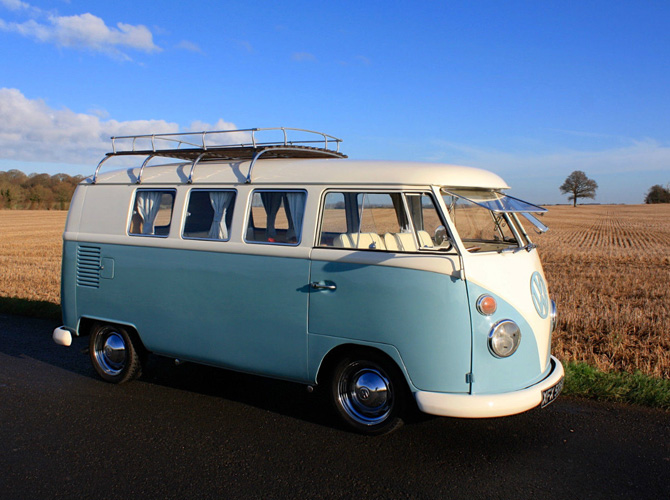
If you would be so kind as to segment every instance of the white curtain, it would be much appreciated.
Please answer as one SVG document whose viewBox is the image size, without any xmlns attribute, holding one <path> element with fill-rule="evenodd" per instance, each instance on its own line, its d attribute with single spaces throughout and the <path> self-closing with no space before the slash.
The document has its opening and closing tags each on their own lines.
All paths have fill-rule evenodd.
<svg viewBox="0 0 670 500">
<path fill-rule="evenodd" d="M 288 237 L 295 236 L 296 241 L 300 241 L 301 230 L 303 221 L 305 204 L 305 193 L 287 192 L 286 197 L 288 203 L 293 232 L 294 234 Z"/>
<path fill-rule="evenodd" d="M 261 192 L 260 196 L 266 212 L 267 218 L 266 238 L 272 238 L 276 237 L 275 220 L 281 204 L 283 193 L 277 192 Z"/>
<path fill-rule="evenodd" d="M 137 211 L 143 221 L 142 234 L 149 235 L 154 235 L 154 225 L 156 217 L 160 209 L 160 203 L 163 193 L 159 191 L 139 191 L 137 194 Z"/>
<path fill-rule="evenodd" d="M 233 196 L 232 192 L 213 191 L 209 193 L 210 202 L 214 211 L 214 215 L 211 227 L 208 234 L 209 238 L 224 240 L 228 239 L 228 234 L 226 222 L 226 214 Z"/>
</svg>

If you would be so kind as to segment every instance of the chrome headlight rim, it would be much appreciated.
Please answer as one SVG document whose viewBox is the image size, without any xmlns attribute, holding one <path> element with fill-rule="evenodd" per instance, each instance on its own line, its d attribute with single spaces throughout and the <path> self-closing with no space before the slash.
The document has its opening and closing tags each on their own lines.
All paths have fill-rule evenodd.
<svg viewBox="0 0 670 500">
<path fill-rule="evenodd" d="M 556 304 L 554 300 L 551 300 L 550 307 L 551 307 L 550 312 L 550 320 L 551 322 L 550 333 L 554 332 L 557 325 L 557 309 Z"/>
<path fill-rule="evenodd" d="M 504 319 L 495 323 L 491 328 L 488 334 L 488 345 L 489 351 L 495 358 L 502 359 L 510 357 L 517 351 L 521 341 L 521 331 L 517 323 L 509 319 Z M 495 340 L 497 336 L 504 333 L 505 325 L 512 325 L 516 331 L 516 335 L 511 335 L 513 346 L 508 352 L 498 352 L 495 347 L 496 343 Z"/>
</svg>

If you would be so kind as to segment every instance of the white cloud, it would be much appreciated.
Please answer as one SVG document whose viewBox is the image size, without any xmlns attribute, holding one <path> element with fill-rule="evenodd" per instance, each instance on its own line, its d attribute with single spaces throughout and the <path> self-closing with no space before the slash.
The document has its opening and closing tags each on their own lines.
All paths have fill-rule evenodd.
<svg viewBox="0 0 670 500">
<path fill-rule="evenodd" d="M 354 59 L 361 64 L 368 66 L 371 64 L 371 60 L 367 57 L 362 55 L 359 55 L 354 58 Z"/>
<path fill-rule="evenodd" d="M 111 149 L 110 136 L 117 136 L 179 132 L 178 124 L 161 120 L 145 120 L 119 121 L 111 119 L 105 120 L 100 117 L 100 111 L 89 113 L 77 113 L 68 109 L 54 109 L 40 99 L 28 99 L 18 89 L 0 88 L 0 159 L 46 163 L 95 164 Z M 234 124 L 220 120 L 213 125 L 195 121 L 188 127 L 188 131 L 236 129 Z M 238 137 L 231 137 L 226 140 L 237 142 Z"/>
<path fill-rule="evenodd" d="M 503 177 L 513 189 L 512 195 L 540 203 L 565 203 L 567 198 L 559 193 L 558 187 L 572 171 L 581 170 L 598 182 L 599 187 L 595 201 L 602 203 L 641 203 L 647 189 L 656 183 L 664 184 L 670 180 L 670 146 L 653 139 L 621 139 L 621 145 L 589 150 L 578 150 L 565 147 L 559 148 L 546 146 L 544 152 L 516 152 L 491 150 L 443 141 L 436 141 L 430 147 L 435 153 L 424 160 L 467 165 L 491 170 Z M 591 134 L 596 141 L 601 138 L 599 134 Z"/>
<path fill-rule="evenodd" d="M 0 5 L 2 5 L 6 8 L 12 11 L 32 10 L 38 13 L 39 9 L 33 7 L 26 3 L 19 0 L 0 0 Z"/>
<path fill-rule="evenodd" d="M 198 44 L 186 40 L 182 40 L 175 46 L 178 48 L 197 53 L 203 53 L 202 49 L 201 48 Z"/>
<path fill-rule="evenodd" d="M 534 153 L 496 151 L 443 141 L 435 141 L 433 150 L 438 150 L 430 160 L 457 162 L 492 169 L 498 172 L 511 172 L 522 171 L 534 174 L 545 175 L 549 172 L 556 173 L 571 172 L 575 170 L 582 170 L 588 173 L 629 173 L 637 171 L 653 171 L 670 169 L 670 147 L 652 139 L 646 138 L 641 140 L 628 138 L 622 146 L 587 151 L 563 148 L 559 151 L 553 151 Z"/>
<path fill-rule="evenodd" d="M 246 52 L 250 54 L 252 54 L 255 52 L 253 47 L 251 43 L 249 41 L 243 40 L 237 40 L 236 42 L 238 46 Z"/>
<path fill-rule="evenodd" d="M 251 142 L 251 134 L 248 132 L 229 132 L 231 133 L 219 134 L 209 134 L 207 141 L 207 144 L 211 146 L 216 145 L 226 145 L 247 143 Z M 213 131 L 222 131 L 237 130 L 238 127 L 233 122 L 227 122 L 220 118 L 215 124 L 210 124 L 200 121 L 193 121 L 186 131 L 190 132 Z"/>
<path fill-rule="evenodd" d="M 151 31 L 145 25 L 133 25 L 120 22 L 114 27 L 108 27 L 104 20 L 90 13 L 70 16 L 59 16 L 52 13 L 48 14 L 23 2 L 16 0 L 0 0 L 5 7 L 14 11 L 23 10 L 27 11 L 32 18 L 24 22 L 10 22 L 0 19 L 0 30 L 19 34 L 25 37 L 44 43 L 51 43 L 59 47 L 73 48 L 80 50 L 90 50 L 107 54 L 128 61 L 130 57 L 120 49 L 129 49 L 142 51 L 148 53 L 157 52 L 163 50 L 154 43 Z M 46 22 L 41 22 L 35 19 L 46 16 Z"/>
<path fill-rule="evenodd" d="M 314 62 L 316 61 L 316 57 L 312 54 L 307 52 L 297 52 L 292 54 L 292 59 L 293 61 L 302 62 Z"/>
</svg>

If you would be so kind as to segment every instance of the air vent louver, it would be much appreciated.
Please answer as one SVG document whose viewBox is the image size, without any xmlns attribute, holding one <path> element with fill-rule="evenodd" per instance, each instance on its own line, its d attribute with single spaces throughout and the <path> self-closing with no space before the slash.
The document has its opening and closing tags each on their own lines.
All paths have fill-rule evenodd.
<svg viewBox="0 0 670 500">
<path fill-rule="evenodd" d="M 76 281 L 78 286 L 93 288 L 99 288 L 101 260 L 101 251 L 99 247 L 85 246 L 79 246 L 77 249 L 77 262 Z"/>
</svg>

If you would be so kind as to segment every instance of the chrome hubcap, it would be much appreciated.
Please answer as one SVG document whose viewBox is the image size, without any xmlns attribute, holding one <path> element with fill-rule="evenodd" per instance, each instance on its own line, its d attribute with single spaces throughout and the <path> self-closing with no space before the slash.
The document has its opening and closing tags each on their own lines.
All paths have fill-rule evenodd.
<svg viewBox="0 0 670 500">
<path fill-rule="evenodd" d="M 102 335 L 96 344 L 95 353 L 95 357 L 99 365 L 105 373 L 112 376 L 117 375 L 123 370 L 126 360 L 126 346 L 122 336 L 115 332 L 111 332 L 106 336 Z"/>
<path fill-rule="evenodd" d="M 354 420 L 365 425 L 375 425 L 381 423 L 389 416 L 393 402 L 393 394 L 391 385 L 389 380 L 382 371 L 375 367 L 362 367 L 357 363 L 351 363 L 343 373 L 338 384 L 339 400 L 346 413 Z"/>
</svg>

